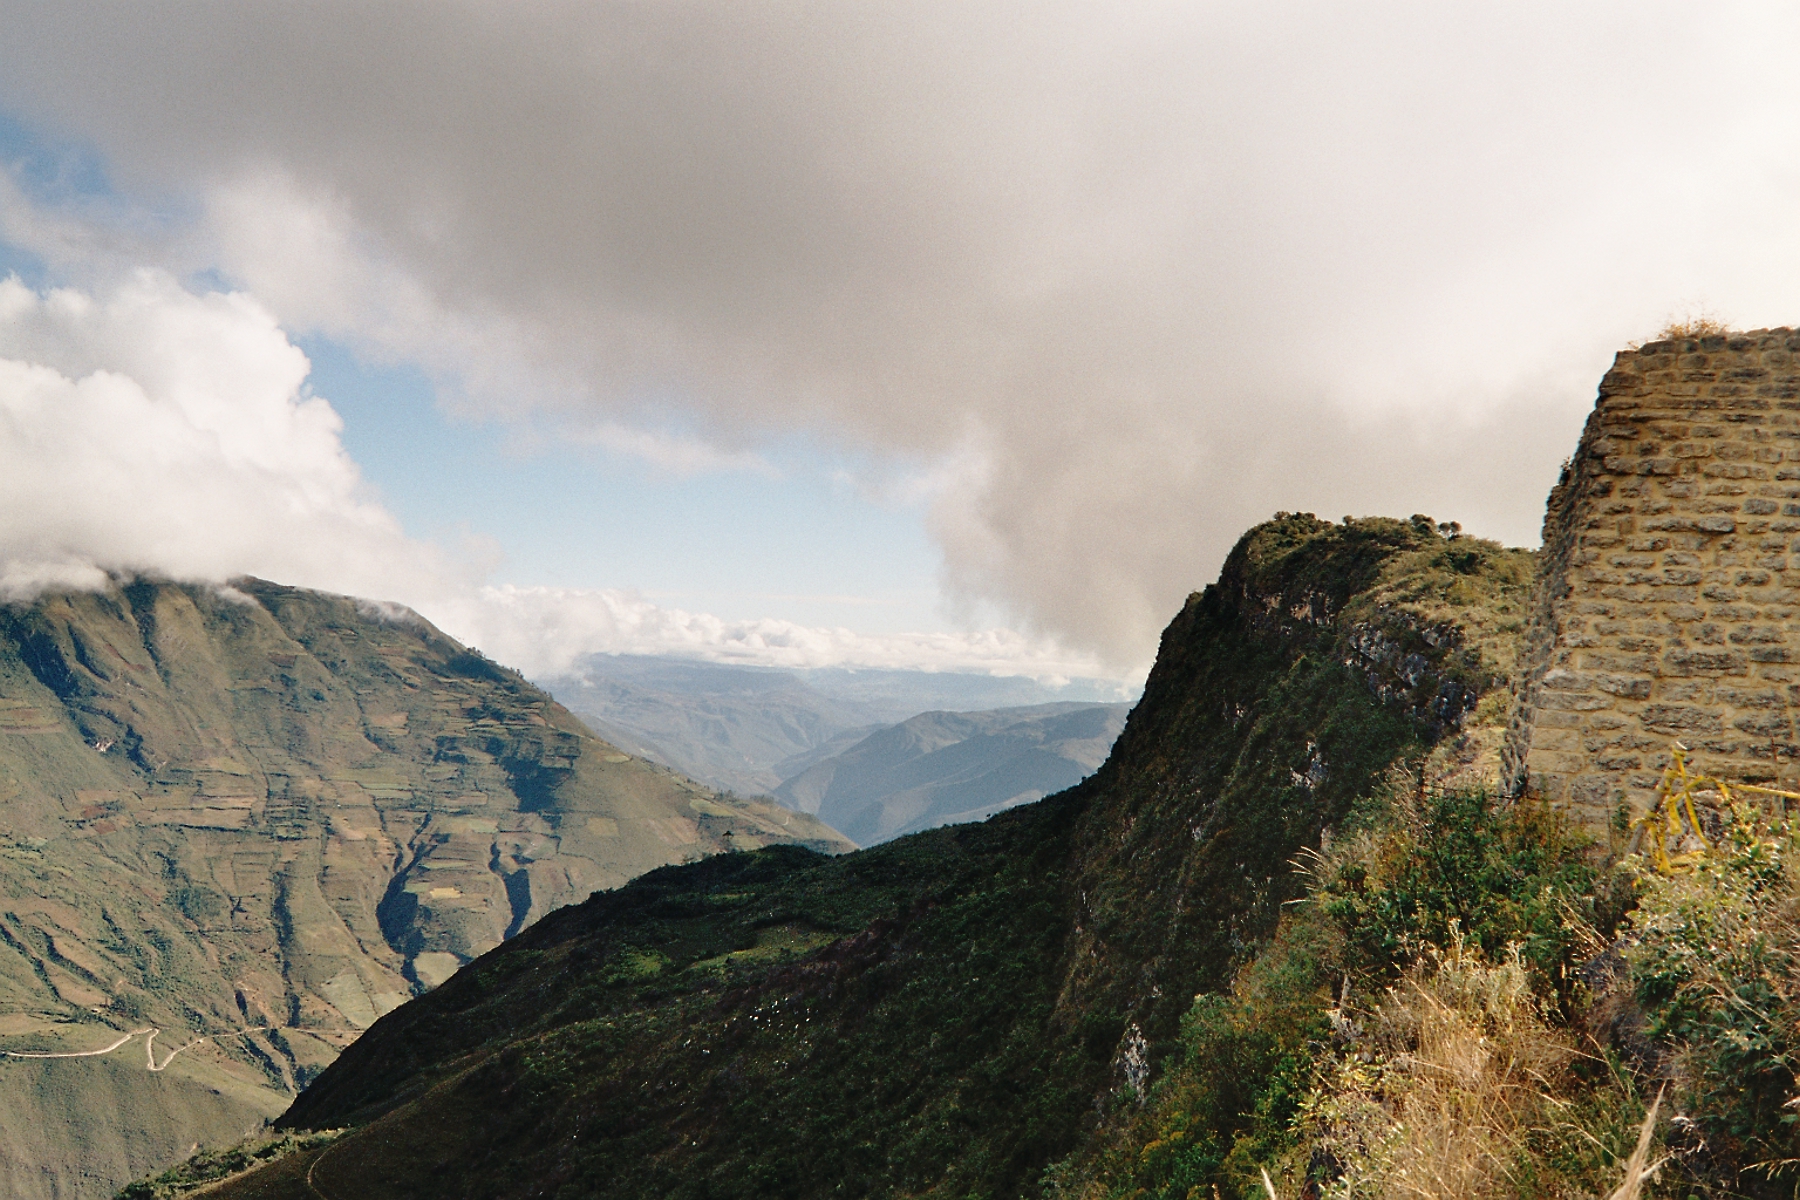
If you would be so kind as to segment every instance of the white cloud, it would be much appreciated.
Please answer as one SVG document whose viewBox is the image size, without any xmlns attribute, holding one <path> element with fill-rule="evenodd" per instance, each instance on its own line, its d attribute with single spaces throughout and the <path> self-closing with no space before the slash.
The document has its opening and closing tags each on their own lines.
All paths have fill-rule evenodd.
<svg viewBox="0 0 1800 1200">
<path fill-rule="evenodd" d="M 844 666 L 1025 676 L 1058 684 L 1072 678 L 1109 678 L 1113 676 L 1096 657 L 1002 629 L 966 633 L 866 635 L 842 628 L 809 627 L 777 619 L 725 621 L 711 615 L 661 607 L 629 591 L 606 589 L 523 588 L 507 585 L 480 589 L 433 605 L 426 614 L 480 647 L 489 656 L 540 678 L 566 673 L 589 653 L 658 655 L 794 669 Z"/>
<path fill-rule="evenodd" d="M 100 295 L 70 288 L 37 293 L 13 277 L 0 282 L 0 599 L 28 599 L 46 590 L 100 588 L 114 575 L 142 572 L 215 584 L 245 574 L 369 597 L 369 613 L 399 620 L 413 606 L 452 634 L 535 676 L 556 673 L 594 652 L 658 654 L 786 667 L 854 665 L 1021 675 L 1051 679 L 1102 674 L 1097 661 L 1009 632 L 870 636 L 773 620 L 738 622 L 667 608 L 622 591 L 475 586 L 433 548 L 406 537 L 390 514 L 365 494 L 358 472 L 339 441 L 341 422 L 327 401 L 306 392 L 307 360 L 260 305 L 241 294 L 191 293 L 164 274 L 144 270 Z M 253 601 L 224 585 L 226 598 Z"/>
<path fill-rule="evenodd" d="M 99 296 L 67 287 L 39 294 L 12 277 L 0 282 L 0 592 L 18 598 L 52 586 L 95 586 L 105 572 L 153 571 L 181 578 L 221 580 L 243 572 L 348 592 L 413 590 L 443 574 L 431 550 L 406 539 L 391 516 L 364 495 L 357 469 L 339 443 L 340 421 L 327 402 L 302 393 L 309 364 L 262 307 L 241 294 L 193 294 L 162 274 L 144 270 Z"/>
<path fill-rule="evenodd" d="M 765 440 L 798 434 L 927 478 L 951 593 L 1010 606 L 1028 625 L 1127 665 L 1148 657 L 1157 630 L 1245 526 L 1277 509 L 1434 514 L 1513 541 L 1532 541 L 1557 464 L 1570 449 L 1612 349 L 1692 302 L 1745 326 L 1800 321 L 1799 9 L 1782 3 L 1394 4 L 1025 3 L 773 4 L 327 1 L 273 6 L 182 0 L 151 7 L 0 0 L 0 99 L 49 129 L 98 145 L 126 192 L 183 197 L 199 215 L 177 255 L 240 280 L 291 328 L 325 330 L 375 354 L 418 361 L 489 412 L 602 430 L 620 446 L 695 469 L 750 463 Z M 19 233 L 82 252 L 83 234 L 45 216 Z M 689 430 L 691 446 L 639 432 Z"/>
</svg>

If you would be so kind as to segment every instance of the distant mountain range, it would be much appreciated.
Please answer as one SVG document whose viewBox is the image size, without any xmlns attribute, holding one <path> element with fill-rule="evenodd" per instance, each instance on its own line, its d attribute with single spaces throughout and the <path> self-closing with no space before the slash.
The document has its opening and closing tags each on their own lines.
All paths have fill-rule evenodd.
<svg viewBox="0 0 1800 1200">
<path fill-rule="evenodd" d="M 541 681 L 563 703 L 618 747 L 740 796 L 769 794 L 791 809 L 814 814 L 863 845 L 952 821 L 973 820 L 1071 786 L 1100 765 L 1129 708 L 1118 687 L 1097 681 L 1079 680 L 1057 688 L 1024 678 L 912 671 L 831 669 L 790 671 L 645 657 L 594 655 L 574 674 Z"/>
<path fill-rule="evenodd" d="M 927 712 L 869 734 L 842 752 L 817 762 L 784 781 L 772 794 L 786 806 L 816 816 L 863 846 L 940 825 L 980 819 L 1071 787 L 1100 766 L 1124 725 L 1130 706 L 1065 703 L 975 712 Z"/>
</svg>

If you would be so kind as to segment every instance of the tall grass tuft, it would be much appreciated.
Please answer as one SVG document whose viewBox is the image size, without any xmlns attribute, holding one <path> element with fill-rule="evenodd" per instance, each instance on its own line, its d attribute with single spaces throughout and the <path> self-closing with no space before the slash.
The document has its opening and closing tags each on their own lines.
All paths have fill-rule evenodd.
<svg viewBox="0 0 1800 1200">
<path fill-rule="evenodd" d="M 1325 1176 L 1319 1194 L 1334 1200 L 1384 1200 L 1405 1196 L 1429 1200 L 1469 1200 L 1517 1196 L 1523 1192 L 1520 1166 L 1530 1158 L 1532 1133 L 1557 1117 L 1557 1094 L 1578 1051 L 1568 1033 L 1551 1027 L 1516 945 L 1496 963 L 1459 937 L 1447 948 L 1433 951 L 1362 1013 L 1341 1002 L 1333 1022 L 1336 1046 L 1318 1071 L 1318 1085 L 1302 1104 L 1296 1127 L 1305 1161 L 1291 1164 Z"/>
</svg>

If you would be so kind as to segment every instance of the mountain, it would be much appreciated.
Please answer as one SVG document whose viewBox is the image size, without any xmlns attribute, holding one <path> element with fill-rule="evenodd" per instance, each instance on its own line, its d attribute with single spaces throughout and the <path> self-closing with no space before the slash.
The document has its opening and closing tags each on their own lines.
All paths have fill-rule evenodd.
<svg viewBox="0 0 1800 1200">
<path fill-rule="evenodd" d="M 1071 787 L 1099 767 L 1123 726 L 1130 706 L 1064 703 L 970 713 L 928 712 L 875 732 L 785 780 L 771 795 L 785 806 L 816 815 L 863 846 L 944 824 L 983 819 L 1003 810 Z"/>
<path fill-rule="evenodd" d="M 1016 1196 L 1041 1194 L 1047 1168 L 1090 1152 L 1116 1115 L 1130 1112 L 1178 1040 L 1196 993 L 1219 988 L 1302 888 L 1294 856 L 1321 843 L 1398 763 L 1437 777 L 1494 768 L 1529 587 L 1531 555 L 1467 538 L 1444 539 L 1427 520 L 1332 523 L 1286 514 L 1243 538 L 1215 584 L 1192 597 L 1165 633 L 1156 666 L 1105 766 L 1077 787 L 976 824 L 946 826 L 834 858 L 787 846 L 662 869 L 552 915 L 380 1020 L 309 1086 L 283 1118 L 285 1127 L 350 1131 L 219 1188 L 217 1197 L 634 1197 Z"/>
<path fill-rule="evenodd" d="M 797 841 L 828 851 L 847 844 L 807 815 L 723 795 L 618 751 L 521 677 L 460 646 L 409 611 L 249 580 L 219 589 L 145 581 L 0 607 L 0 1130 L 0 1193 L 25 1198 L 105 1194 L 125 1180 L 260 1124 L 381 1016 L 551 911 L 659 866 L 731 848 Z"/>
<path fill-rule="evenodd" d="M 891 725 L 928 710 L 987 709 L 1062 701 L 1116 701 L 1124 698 L 1116 686 L 1080 679 L 1055 688 L 1028 678 L 900 670 L 825 668 L 795 671 L 631 655 L 591 655 L 570 674 L 541 680 L 542 685 L 595 729 L 623 748 L 721 789 L 748 796 L 770 793 L 811 763 L 845 750 L 878 727 Z"/>
<path fill-rule="evenodd" d="M 544 686 L 598 731 L 623 748 L 739 795 L 768 794 L 782 782 L 775 765 L 818 749 L 850 730 L 862 731 L 912 715 L 913 709 L 897 715 L 884 706 L 837 699 L 813 688 L 791 672 L 647 657 L 594 655 L 585 660 L 580 674 L 543 680 Z"/>
</svg>

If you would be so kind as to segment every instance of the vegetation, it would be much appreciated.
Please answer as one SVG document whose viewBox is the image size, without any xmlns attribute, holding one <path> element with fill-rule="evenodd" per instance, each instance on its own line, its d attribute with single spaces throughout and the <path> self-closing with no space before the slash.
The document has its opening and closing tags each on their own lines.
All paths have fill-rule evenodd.
<svg viewBox="0 0 1800 1200">
<path fill-rule="evenodd" d="M 1800 904 L 1786 826 L 1743 808 L 1716 816 L 1710 850 L 1675 855 L 1669 874 L 1532 802 L 1504 802 L 1458 781 L 1491 750 L 1498 706 L 1489 703 L 1515 652 L 1529 561 L 1427 519 L 1330 523 L 1300 514 L 1255 529 L 1167 632 L 1157 670 L 1106 768 L 1081 788 L 979 825 L 943 829 L 834 859 L 783 847 L 664 869 L 547 919 L 376 1026 L 316 1081 L 284 1119 L 288 1127 L 352 1127 L 306 1167 L 323 1193 L 365 1196 L 977 1197 L 1116 1198 L 1789 1196 L 1800 1182 L 1794 1115 L 1800 1032 Z M 223 1185 L 218 1196 L 285 1195 L 272 1168 Z"/>
<path fill-rule="evenodd" d="M 1727 323 L 1707 312 L 1699 311 L 1680 317 L 1672 318 L 1658 331 L 1657 340 L 1695 339 L 1704 337 L 1728 335 L 1732 330 Z"/>
<path fill-rule="evenodd" d="M 224 1150 L 205 1151 L 151 1179 L 133 1182 L 117 1193 L 114 1200 L 176 1200 L 207 1188 L 221 1181 L 298 1153 L 318 1149 L 331 1143 L 341 1131 L 320 1131 L 302 1135 L 286 1134 L 273 1138 L 263 1137 L 248 1139 Z"/>
<path fill-rule="evenodd" d="M 1739 807 L 1729 813 L 1724 839 L 1690 869 L 1666 876 L 1645 870 L 1640 873 L 1641 904 L 1632 917 L 1624 951 L 1651 1064 L 1672 1080 L 1687 1120 L 1680 1129 L 1693 1174 L 1737 1178 L 1744 1191 L 1787 1196 L 1800 1184 L 1800 1087 L 1795 1082 L 1800 1053 L 1800 904 L 1789 826 L 1764 819 L 1755 809 Z"/>
<path fill-rule="evenodd" d="M 1685 315 L 1671 315 L 1650 341 L 1675 341 L 1728 336 L 1734 332 L 1729 324 L 1704 308 L 1690 309 Z M 1633 341 L 1628 343 L 1628 349 L 1641 350 L 1646 341 Z"/>
<path fill-rule="evenodd" d="M 1529 802 L 1502 806 L 1477 793 L 1408 794 L 1392 788 L 1372 825 L 1312 861 L 1309 894 L 1223 992 L 1198 996 L 1183 1029 L 1181 1057 L 1098 1156 L 1068 1158 L 1049 1173 L 1049 1195 L 1091 1197 L 1265 1196 L 1265 1169 L 1280 1195 L 1355 1197 L 1597 1196 L 1613 1193 L 1648 1127 L 1651 1196 L 1791 1196 L 1800 1177 L 1800 1142 L 1793 1113 L 1800 1104 L 1800 924 L 1789 828 L 1745 807 L 1724 814 L 1725 837 L 1690 868 L 1662 875 L 1636 855 L 1611 864 L 1555 814 Z M 1662 1122 L 1646 1121 L 1653 1097 L 1665 1090 L 1672 1103 Z"/>
</svg>

